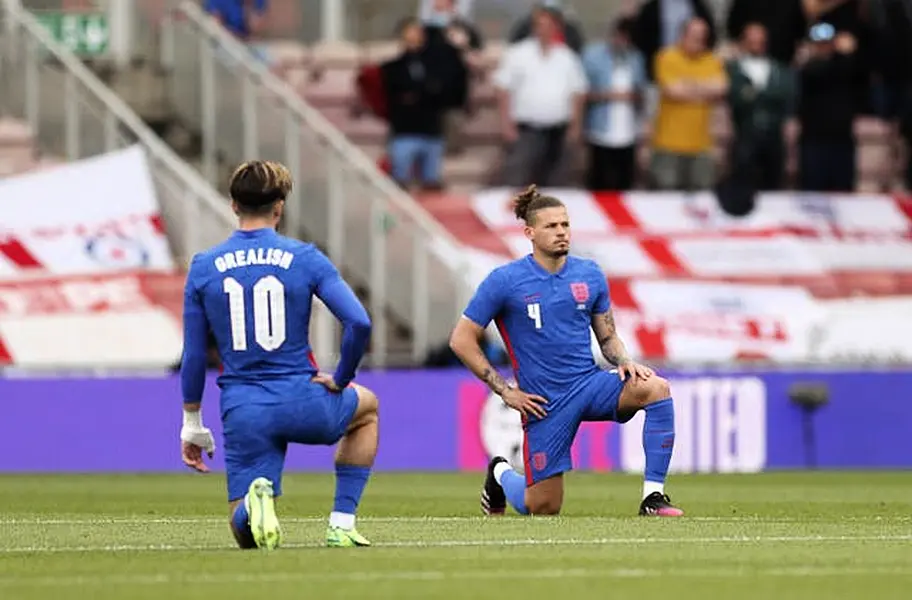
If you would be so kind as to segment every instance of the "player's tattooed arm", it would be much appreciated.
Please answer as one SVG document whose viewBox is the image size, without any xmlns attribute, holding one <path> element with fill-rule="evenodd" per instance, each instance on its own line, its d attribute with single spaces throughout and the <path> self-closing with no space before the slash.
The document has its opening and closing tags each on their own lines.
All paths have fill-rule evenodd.
<svg viewBox="0 0 912 600">
<path fill-rule="evenodd" d="M 482 374 L 481 378 L 489 387 L 493 392 L 501 396 L 508 386 L 508 384 L 504 378 L 492 368 L 486 368 Z"/>
<path fill-rule="evenodd" d="M 494 392 L 502 396 L 509 386 L 503 377 L 496 371 L 487 358 L 480 344 L 484 334 L 484 329 L 466 318 L 461 318 L 455 327 L 450 340 L 450 348 L 463 364 L 467 367 Z"/>
<path fill-rule="evenodd" d="M 631 362 L 625 346 L 617 332 L 612 310 L 610 308 L 607 312 L 593 316 L 592 325 L 594 331 L 602 354 L 608 362 L 615 366 L 617 366 Z"/>
</svg>

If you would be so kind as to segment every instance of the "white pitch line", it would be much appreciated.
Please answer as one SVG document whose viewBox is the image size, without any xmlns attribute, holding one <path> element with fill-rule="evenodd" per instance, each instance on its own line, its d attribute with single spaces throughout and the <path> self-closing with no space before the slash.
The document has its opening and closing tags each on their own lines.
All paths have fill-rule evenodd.
<svg viewBox="0 0 912 600">
<path fill-rule="evenodd" d="M 654 578 L 667 576 L 720 578 L 749 577 L 826 577 L 868 575 L 912 575 L 912 569 L 900 567 L 859 567 L 837 568 L 812 565 L 800 565 L 791 567 L 767 569 L 737 568 L 608 569 L 551 569 L 518 571 L 509 569 L 440 571 L 360 571 L 345 573 L 317 573 L 283 572 L 252 574 L 194 574 L 185 576 L 164 574 L 148 575 L 131 575 L 26 577 L 6 578 L 0 580 L 0 587 L 23 587 L 109 586 L 114 585 L 147 586 L 174 584 L 280 583 L 317 581 L 362 582 L 393 580 L 405 581 L 482 580 L 508 580 L 598 578 Z"/>
<path fill-rule="evenodd" d="M 0 525 L 120 525 L 223 524 L 228 518 L 206 517 L 171 517 L 163 518 L 119 517 L 82 519 L 78 518 L 50 518 L 37 517 L 27 518 L 0 519 Z M 804 523 L 809 524 L 839 524 L 851 522 L 874 523 L 903 523 L 912 522 L 912 516 L 899 516 L 841 517 L 833 519 L 819 520 L 784 517 L 690 517 L 686 517 L 679 522 L 707 522 L 730 523 L 774 524 Z M 488 522 L 492 519 L 483 516 L 473 517 L 466 516 L 386 517 L 368 517 L 359 517 L 359 522 L 388 523 L 437 523 Z M 535 522 L 562 522 L 583 521 L 628 522 L 638 519 L 634 516 L 628 517 L 541 517 Z M 283 517 L 280 522 L 294 524 L 325 523 L 328 517 Z"/>
<path fill-rule="evenodd" d="M 504 540 L 443 540 L 429 541 L 415 540 L 374 544 L 378 548 L 432 548 L 477 547 L 546 546 L 580 545 L 585 546 L 614 545 L 643 545 L 662 544 L 666 545 L 715 544 L 787 543 L 852 542 L 889 542 L 912 541 L 912 535 L 831 536 L 820 535 L 816 536 L 727 536 L 686 538 L 654 537 L 619 538 L 593 538 L 589 539 L 575 538 L 510 539 Z M 147 545 L 53 546 L 0 547 L 0 554 L 27 553 L 77 553 L 158 552 L 228 550 L 234 547 L 222 544 L 196 545 L 151 544 Z M 305 543 L 301 544 L 285 544 L 283 548 L 321 548 L 323 544 Z"/>
</svg>

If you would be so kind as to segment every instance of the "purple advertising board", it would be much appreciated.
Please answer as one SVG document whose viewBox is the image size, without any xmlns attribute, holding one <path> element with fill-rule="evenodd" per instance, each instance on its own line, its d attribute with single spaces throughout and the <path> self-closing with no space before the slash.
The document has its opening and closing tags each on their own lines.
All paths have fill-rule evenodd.
<svg viewBox="0 0 912 600">
<path fill-rule="evenodd" d="M 678 472 L 753 472 L 771 469 L 801 469 L 813 462 L 820 468 L 911 468 L 912 459 L 912 370 L 895 371 L 813 372 L 712 371 L 668 373 L 676 405 L 676 445 L 671 468 Z M 0 379 L 0 472 L 152 472 L 184 469 L 179 457 L 180 397 L 177 377 L 151 378 L 96 378 Z M 446 471 L 483 469 L 490 453 L 506 454 L 522 465 L 522 431 L 516 413 L 506 408 L 465 370 L 364 372 L 358 381 L 374 390 L 381 399 L 381 444 L 376 463 L 376 470 Z M 627 424 L 584 423 L 572 451 L 577 469 L 642 471 L 643 458 L 641 444 L 642 420 L 640 416 Z M 788 398 L 791 385 L 814 382 L 829 387 L 829 402 L 811 417 L 813 437 L 809 438 L 803 411 Z M 318 471 L 332 469 L 332 447 L 291 447 L 286 465 L 289 471 Z M 204 400 L 204 419 L 221 445 L 217 385 L 211 376 Z M 217 447 L 213 469 L 223 469 L 222 455 Z"/>
</svg>

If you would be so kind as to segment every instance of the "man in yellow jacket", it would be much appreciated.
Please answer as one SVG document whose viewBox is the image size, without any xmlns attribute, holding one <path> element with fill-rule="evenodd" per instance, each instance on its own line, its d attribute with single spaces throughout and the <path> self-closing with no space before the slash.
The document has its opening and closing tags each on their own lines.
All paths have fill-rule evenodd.
<svg viewBox="0 0 912 600">
<path fill-rule="evenodd" d="M 695 18 L 687 22 L 682 31 L 679 44 L 665 48 L 658 53 L 655 60 L 655 77 L 659 92 L 659 101 L 653 134 L 650 172 L 655 189 L 693 191 L 708 189 L 715 185 L 715 162 L 711 153 L 713 143 L 710 130 L 713 106 L 727 95 L 728 82 L 722 61 L 707 49 L 709 27 L 703 19 Z"/>
</svg>

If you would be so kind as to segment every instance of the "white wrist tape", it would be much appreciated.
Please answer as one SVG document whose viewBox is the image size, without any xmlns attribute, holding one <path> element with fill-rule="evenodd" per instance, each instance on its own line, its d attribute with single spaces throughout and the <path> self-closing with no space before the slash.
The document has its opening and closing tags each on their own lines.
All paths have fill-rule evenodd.
<svg viewBox="0 0 912 600">
<path fill-rule="evenodd" d="M 202 429 L 203 427 L 201 415 L 201 411 L 191 411 L 183 410 L 183 426 L 185 427 L 197 429 Z"/>
</svg>

